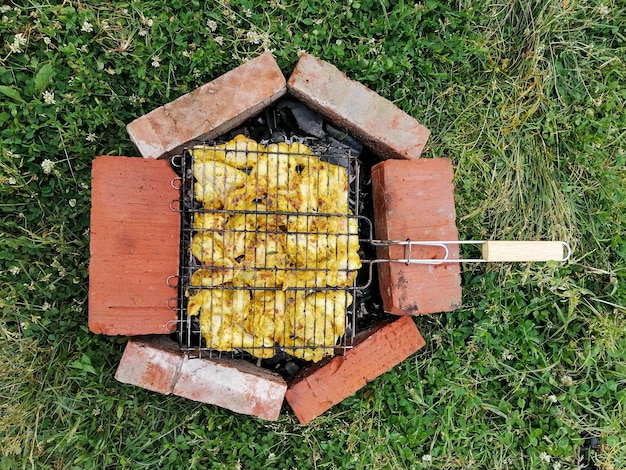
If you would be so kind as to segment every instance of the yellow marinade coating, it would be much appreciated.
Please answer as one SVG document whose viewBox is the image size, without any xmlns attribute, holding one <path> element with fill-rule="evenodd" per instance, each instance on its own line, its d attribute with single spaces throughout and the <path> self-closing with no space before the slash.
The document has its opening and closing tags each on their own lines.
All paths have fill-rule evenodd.
<svg viewBox="0 0 626 470">
<path fill-rule="evenodd" d="M 272 357 L 276 343 L 291 355 L 316 362 L 322 359 L 344 333 L 346 311 L 353 297 L 343 290 L 324 290 L 329 287 L 340 288 L 351 286 L 361 263 L 359 258 L 358 226 L 348 207 L 348 176 L 346 168 L 321 161 L 306 145 L 281 143 L 265 146 L 240 135 L 228 142 L 217 146 L 199 146 L 191 149 L 194 159 L 194 195 L 207 211 L 194 213 L 191 253 L 203 266 L 192 274 L 191 285 L 206 287 L 189 297 L 188 315 L 199 315 L 201 331 L 208 347 L 223 351 L 243 349 L 260 358 Z M 312 293 L 294 287 L 319 289 Z"/>
</svg>

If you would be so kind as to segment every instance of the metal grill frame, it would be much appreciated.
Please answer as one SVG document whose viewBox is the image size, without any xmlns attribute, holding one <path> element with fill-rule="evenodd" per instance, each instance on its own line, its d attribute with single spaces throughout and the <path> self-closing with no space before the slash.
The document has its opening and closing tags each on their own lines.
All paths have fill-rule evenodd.
<svg viewBox="0 0 626 470">
<path fill-rule="evenodd" d="M 173 185 L 181 190 L 177 208 L 181 215 L 181 240 L 178 282 L 178 292 L 176 309 L 178 313 L 177 330 L 176 332 L 181 350 L 185 352 L 191 357 L 226 357 L 255 359 L 252 355 L 239 348 L 229 352 L 220 351 L 207 345 L 199 327 L 198 318 L 187 314 L 189 298 L 192 293 L 205 289 L 236 290 L 244 289 L 249 291 L 260 290 L 281 290 L 279 286 L 274 287 L 202 286 L 192 286 L 190 276 L 202 266 L 191 253 L 191 240 L 197 230 L 193 228 L 194 213 L 222 214 L 226 215 L 253 214 L 257 216 L 291 216 L 306 217 L 308 226 L 310 217 L 342 217 L 354 219 L 358 227 L 360 200 L 360 165 L 357 156 L 353 155 L 349 146 L 319 144 L 316 139 L 293 139 L 304 144 L 313 152 L 314 156 L 289 152 L 277 152 L 300 157 L 318 159 L 330 164 L 340 163 L 348 171 L 348 206 L 345 213 L 295 212 L 204 209 L 195 197 L 193 171 L 194 165 L 193 156 L 189 150 L 198 146 L 208 147 L 220 145 L 222 141 L 204 142 L 194 142 L 183 150 L 182 155 L 172 158 L 172 164 L 181 175 Z M 333 346 L 300 346 L 304 348 L 324 348 L 329 356 L 343 354 L 353 346 L 356 333 L 356 302 L 358 294 L 357 277 L 353 276 L 352 285 L 347 287 L 288 287 L 287 291 L 306 291 L 305 296 L 315 292 L 346 291 L 352 295 L 352 303 L 346 306 L 345 332 Z M 327 232 L 302 231 L 296 234 L 305 236 L 330 234 Z M 312 270 L 307 267 L 296 267 L 289 270 Z M 359 236 L 354 234 L 345 233 L 340 235 Z M 293 350 L 297 346 L 290 346 L 286 349 Z M 263 266 L 255 266 L 255 269 L 263 269 Z"/>
</svg>

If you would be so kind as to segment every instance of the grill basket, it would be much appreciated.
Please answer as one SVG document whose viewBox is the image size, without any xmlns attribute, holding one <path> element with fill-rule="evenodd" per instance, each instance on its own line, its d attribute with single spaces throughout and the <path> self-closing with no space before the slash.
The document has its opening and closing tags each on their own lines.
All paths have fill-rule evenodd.
<svg viewBox="0 0 626 470">
<path fill-rule="evenodd" d="M 355 334 L 357 283 L 357 271 L 360 266 L 358 222 L 360 184 L 359 163 L 348 146 L 290 143 L 271 144 L 266 147 L 242 136 L 225 143 L 197 142 L 171 161 L 180 176 L 172 181 L 182 197 L 171 207 L 181 213 L 181 247 L 177 305 L 178 317 L 177 334 L 181 349 L 193 357 L 254 357 L 265 360 L 279 353 L 317 362 L 326 355 L 341 354 L 352 346 Z"/>
</svg>

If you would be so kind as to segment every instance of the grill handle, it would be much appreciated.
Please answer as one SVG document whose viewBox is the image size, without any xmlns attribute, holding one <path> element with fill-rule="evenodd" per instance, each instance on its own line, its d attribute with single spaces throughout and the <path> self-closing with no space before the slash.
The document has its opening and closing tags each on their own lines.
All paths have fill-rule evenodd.
<svg viewBox="0 0 626 470">
<path fill-rule="evenodd" d="M 372 263 L 399 262 L 407 264 L 428 264 L 482 262 L 539 262 L 552 261 L 565 262 L 571 257 L 572 251 L 570 246 L 567 242 L 559 241 L 489 241 L 473 240 L 451 241 L 415 241 L 408 240 L 368 240 L 375 246 L 388 246 L 397 245 L 404 246 L 404 258 L 394 259 L 381 259 L 373 260 Z M 449 257 L 449 245 L 463 245 L 482 245 L 482 258 L 474 259 L 463 258 L 455 259 Z M 413 256 L 412 251 L 412 246 L 425 246 L 441 248 L 441 257 L 429 259 L 420 259 Z"/>
<path fill-rule="evenodd" d="M 568 245 L 558 241 L 486 241 L 482 246 L 482 257 L 488 262 L 522 262 L 561 261 L 567 260 L 571 254 L 571 250 Z M 567 254 L 564 259 L 563 252 L 565 246 Z"/>
</svg>

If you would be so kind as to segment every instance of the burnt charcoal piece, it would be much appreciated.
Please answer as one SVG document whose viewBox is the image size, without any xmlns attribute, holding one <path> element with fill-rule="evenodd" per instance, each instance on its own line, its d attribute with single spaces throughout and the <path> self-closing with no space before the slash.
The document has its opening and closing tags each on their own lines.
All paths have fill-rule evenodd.
<svg viewBox="0 0 626 470">
<path fill-rule="evenodd" d="M 272 124 L 268 120 L 269 110 L 264 116 L 260 116 L 253 120 L 255 125 L 251 125 L 247 126 L 248 135 L 247 136 L 258 142 L 266 140 L 271 137 Z"/>
<path fill-rule="evenodd" d="M 331 124 L 326 123 L 324 127 L 328 135 L 333 139 L 342 143 L 347 146 L 351 149 L 353 155 L 359 156 L 363 149 L 363 144 L 358 140 L 354 138 L 345 132 L 330 125 Z"/>
<path fill-rule="evenodd" d="M 300 366 L 299 366 L 293 361 L 289 361 L 285 363 L 284 368 L 284 369 L 288 376 L 294 377 L 299 371 L 300 370 Z"/>
<path fill-rule="evenodd" d="M 271 358 L 261 360 L 261 366 L 267 369 L 272 369 L 281 375 L 285 380 L 289 381 L 293 379 L 303 366 L 307 365 L 307 362 L 289 355 L 277 347 L 275 356 Z"/>
<path fill-rule="evenodd" d="M 358 157 L 358 154 L 351 152 L 351 148 L 338 141 L 335 139 L 327 137 L 324 141 L 324 145 L 315 149 L 321 160 L 325 162 L 352 170 L 350 163 L 350 159 L 349 155 L 353 157 Z M 351 178 L 353 175 L 352 171 L 348 171 Z"/>
<path fill-rule="evenodd" d="M 278 103 L 277 108 L 280 114 L 282 122 L 290 128 L 294 133 L 299 134 L 303 133 L 314 137 L 321 138 L 325 136 L 323 128 L 323 117 L 303 104 L 303 103 L 292 100 L 283 100 Z"/>
<path fill-rule="evenodd" d="M 275 132 L 272 132 L 270 140 L 275 143 L 285 142 L 286 138 L 286 136 L 283 132 L 277 131 L 273 131 Z"/>
</svg>

